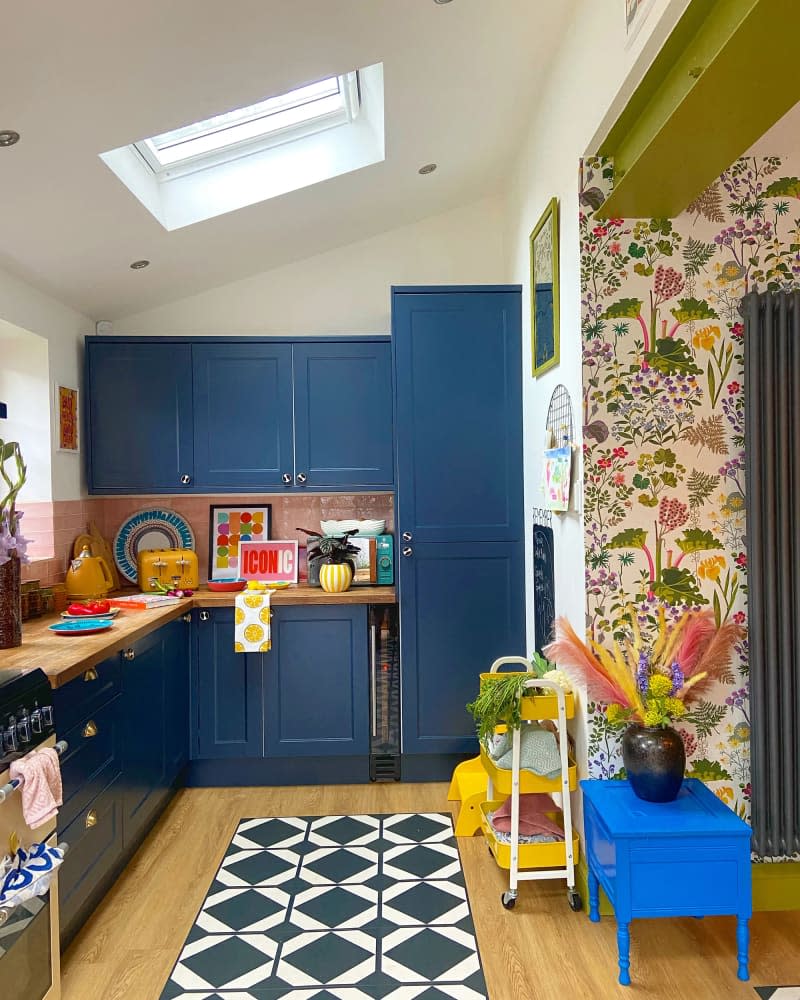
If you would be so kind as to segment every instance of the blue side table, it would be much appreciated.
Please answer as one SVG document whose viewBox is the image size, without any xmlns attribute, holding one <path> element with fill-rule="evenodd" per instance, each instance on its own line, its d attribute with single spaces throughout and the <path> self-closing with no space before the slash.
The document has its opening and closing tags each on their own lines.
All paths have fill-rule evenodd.
<svg viewBox="0 0 800 1000">
<path fill-rule="evenodd" d="M 737 915 L 738 979 L 748 980 L 748 921 L 752 914 L 750 843 L 751 829 L 697 779 L 686 779 L 676 800 L 670 803 L 650 803 L 636 797 L 627 781 L 581 780 L 584 799 L 586 850 L 589 869 L 590 920 L 600 921 L 598 885 L 602 885 L 616 912 L 620 983 L 630 985 L 630 920 L 641 917 Z"/>
</svg>

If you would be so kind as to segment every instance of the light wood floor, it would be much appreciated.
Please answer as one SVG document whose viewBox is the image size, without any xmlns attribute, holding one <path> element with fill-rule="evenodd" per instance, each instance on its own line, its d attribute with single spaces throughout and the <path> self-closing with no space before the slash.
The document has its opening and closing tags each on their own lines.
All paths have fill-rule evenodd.
<svg viewBox="0 0 800 1000">
<path fill-rule="evenodd" d="M 458 840 L 491 1000 L 570 1000 L 574 998 L 645 997 L 649 1000 L 755 1000 L 754 985 L 800 984 L 800 913 L 757 914 L 752 921 L 751 985 L 736 980 L 734 919 L 730 918 L 635 921 L 632 926 L 632 988 L 617 986 L 615 922 L 607 917 L 598 926 L 568 908 L 563 883 L 526 883 L 513 913 L 502 910 L 499 899 L 506 877 L 493 863 L 481 838 Z M 446 810 L 446 784 L 379 784 L 314 788 L 191 789 L 180 792 L 119 880 L 63 958 L 63 1000 L 157 1000 L 240 817 L 428 811 Z"/>
</svg>

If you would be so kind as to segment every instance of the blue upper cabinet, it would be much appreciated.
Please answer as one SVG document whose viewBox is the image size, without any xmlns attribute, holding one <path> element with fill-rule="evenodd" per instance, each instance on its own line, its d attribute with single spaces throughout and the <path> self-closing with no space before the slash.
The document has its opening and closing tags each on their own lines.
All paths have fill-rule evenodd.
<svg viewBox="0 0 800 1000">
<path fill-rule="evenodd" d="M 364 341 L 297 343 L 293 347 L 295 428 L 295 483 L 309 487 L 346 488 L 362 486 L 389 488 L 393 482 L 393 442 L 392 433 L 393 411 L 390 342 Z"/>
<path fill-rule="evenodd" d="M 392 309 L 395 358 L 398 474 L 397 492 L 398 574 L 401 619 L 403 754 L 461 754 L 475 751 L 474 725 L 464 706 L 478 694 L 479 676 L 500 655 L 525 655 L 521 325 L 520 288 L 500 287 L 394 289 Z"/>
<path fill-rule="evenodd" d="M 282 606 L 274 609 L 272 623 L 272 650 L 264 656 L 265 750 L 266 757 L 288 757 L 366 755 L 369 751 L 369 679 L 366 605 L 313 605 L 309 606 Z"/>
<path fill-rule="evenodd" d="M 88 484 L 91 493 L 218 492 L 391 489 L 393 485 L 393 407 L 391 349 L 388 337 L 308 338 L 293 341 L 270 338 L 171 338 L 157 339 L 89 337 L 86 341 L 86 367 Z"/>
<path fill-rule="evenodd" d="M 215 343 L 192 346 L 194 399 L 194 448 L 195 466 L 194 483 L 197 488 L 219 490 L 242 489 L 264 489 L 282 485 L 282 476 L 293 473 L 292 436 L 292 349 L 290 344 L 248 343 Z"/>
<path fill-rule="evenodd" d="M 186 486 L 185 477 L 192 477 L 193 465 L 191 346 L 187 344 L 170 344 L 145 340 L 135 342 L 86 339 L 86 419 L 88 467 L 87 476 L 90 491 L 96 493 L 178 491 Z"/>
</svg>

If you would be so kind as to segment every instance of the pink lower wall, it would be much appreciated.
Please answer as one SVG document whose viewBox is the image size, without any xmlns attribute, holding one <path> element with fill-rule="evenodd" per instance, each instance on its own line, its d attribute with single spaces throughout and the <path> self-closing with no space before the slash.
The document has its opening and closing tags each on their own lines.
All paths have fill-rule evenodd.
<svg viewBox="0 0 800 1000">
<path fill-rule="evenodd" d="M 388 532 L 394 530 L 393 496 L 389 494 L 277 494 L 225 496 L 197 495 L 88 498 L 82 500 L 27 504 L 23 506 L 22 534 L 34 540 L 27 550 L 32 562 L 23 567 L 23 580 L 38 579 L 42 587 L 63 581 L 76 536 L 86 531 L 89 521 L 94 521 L 103 536 L 112 543 L 122 523 L 136 511 L 152 508 L 165 508 L 174 510 L 189 522 L 195 537 L 195 548 L 198 554 L 201 581 L 207 578 L 209 539 L 209 509 L 211 504 L 272 504 L 272 524 L 271 537 L 303 540 L 304 536 L 294 529 L 301 527 L 318 530 L 322 519 L 386 519 Z"/>
</svg>

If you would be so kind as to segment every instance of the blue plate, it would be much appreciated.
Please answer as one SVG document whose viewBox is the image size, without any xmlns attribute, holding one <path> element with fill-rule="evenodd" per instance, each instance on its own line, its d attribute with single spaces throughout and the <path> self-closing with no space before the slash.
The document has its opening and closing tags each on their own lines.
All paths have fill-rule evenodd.
<svg viewBox="0 0 800 1000">
<path fill-rule="evenodd" d="M 78 634 L 85 635 L 104 631 L 111 628 L 113 624 L 113 620 L 98 618 L 84 618 L 64 621 L 48 626 L 49 630 L 61 635 L 74 635 Z"/>
<path fill-rule="evenodd" d="M 139 550 L 181 548 L 194 549 L 194 537 L 191 527 L 183 517 L 173 510 L 151 508 L 138 511 L 122 523 L 116 535 L 113 546 L 114 559 L 122 575 L 130 582 L 136 584 L 138 579 L 137 558 Z"/>
</svg>

